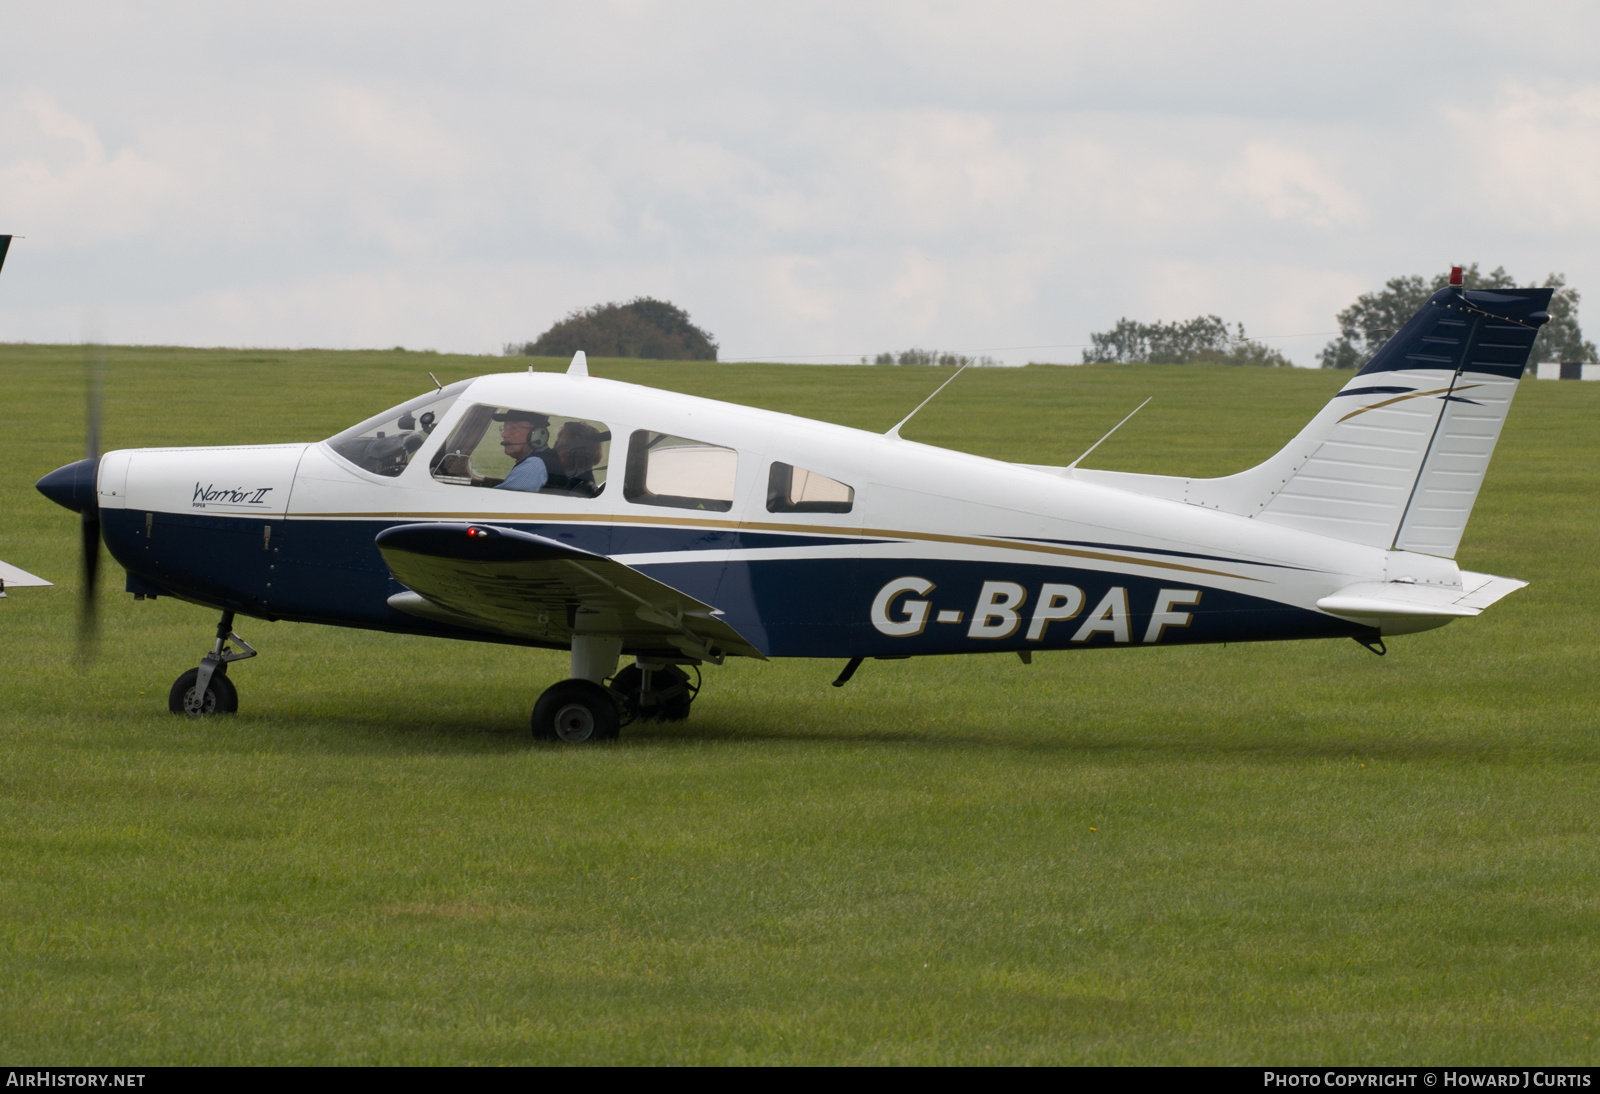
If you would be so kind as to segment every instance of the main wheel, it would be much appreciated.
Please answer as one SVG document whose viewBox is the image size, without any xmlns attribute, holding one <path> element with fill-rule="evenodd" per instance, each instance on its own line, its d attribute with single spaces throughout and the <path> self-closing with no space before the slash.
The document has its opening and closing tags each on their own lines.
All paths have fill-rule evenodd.
<svg viewBox="0 0 1600 1094">
<path fill-rule="evenodd" d="M 588 680 L 570 679 L 553 685 L 541 695 L 532 712 L 532 728 L 535 738 L 578 743 L 611 739 L 619 736 L 620 718 L 616 702 L 605 688 Z"/>
<path fill-rule="evenodd" d="M 642 670 L 635 664 L 623 668 L 612 680 L 610 689 L 629 716 L 645 721 L 657 720 L 667 722 L 682 721 L 688 717 L 691 704 L 698 689 L 690 685 L 688 675 L 676 666 L 670 665 L 651 671 L 651 692 L 641 698 Z"/>
<path fill-rule="evenodd" d="M 198 668 L 191 668 L 177 678 L 169 693 L 169 710 L 174 713 L 195 716 L 217 714 L 236 713 L 238 708 L 238 693 L 221 666 L 212 675 L 203 696 L 197 695 Z"/>
</svg>

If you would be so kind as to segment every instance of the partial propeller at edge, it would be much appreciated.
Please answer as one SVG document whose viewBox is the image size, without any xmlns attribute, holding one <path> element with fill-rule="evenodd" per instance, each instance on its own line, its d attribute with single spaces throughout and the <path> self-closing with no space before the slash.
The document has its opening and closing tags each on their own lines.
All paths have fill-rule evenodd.
<svg viewBox="0 0 1600 1094">
<path fill-rule="evenodd" d="M 101 525 L 96 484 L 101 445 L 101 431 L 105 366 L 105 353 L 103 344 L 92 343 L 86 346 L 85 363 L 86 407 L 86 460 L 91 461 L 90 496 L 81 509 L 80 540 L 81 573 L 78 648 L 80 660 L 89 661 L 95 653 L 98 634 L 97 586 L 101 543 Z"/>
</svg>

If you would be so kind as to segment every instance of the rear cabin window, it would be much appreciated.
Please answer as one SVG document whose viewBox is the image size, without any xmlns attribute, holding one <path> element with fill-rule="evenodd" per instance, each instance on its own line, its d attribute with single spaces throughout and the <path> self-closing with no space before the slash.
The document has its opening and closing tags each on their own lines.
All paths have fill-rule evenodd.
<svg viewBox="0 0 1600 1094">
<path fill-rule="evenodd" d="M 852 507 L 854 492 L 852 487 L 824 475 L 781 462 L 774 462 L 770 468 L 766 510 L 775 513 L 849 513 Z"/>
<path fill-rule="evenodd" d="M 637 430 L 631 434 L 624 487 L 624 498 L 635 503 L 687 509 L 726 512 L 733 506 L 738 454 L 732 448 L 647 430 Z"/>
<path fill-rule="evenodd" d="M 501 489 L 509 491 L 592 498 L 603 492 L 607 475 L 611 435 L 604 423 L 538 410 L 478 404 L 468 409 L 432 463 L 433 478 L 456 485 Z"/>
</svg>

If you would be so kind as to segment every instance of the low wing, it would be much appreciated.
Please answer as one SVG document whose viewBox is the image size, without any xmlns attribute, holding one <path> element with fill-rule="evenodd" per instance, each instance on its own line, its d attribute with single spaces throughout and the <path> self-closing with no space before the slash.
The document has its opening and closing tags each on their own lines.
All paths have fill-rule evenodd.
<svg viewBox="0 0 1600 1094">
<path fill-rule="evenodd" d="M 36 576 L 0 560 L 0 598 L 5 595 L 4 590 L 8 587 L 16 588 L 21 587 L 39 587 L 52 586 L 51 582 Z M 3 260 L 4 249 L 0 249 L 0 260 Z"/>
<path fill-rule="evenodd" d="M 424 523 L 392 527 L 376 536 L 376 544 L 396 579 L 413 591 L 389 598 L 395 609 L 420 617 L 516 637 L 566 644 L 574 632 L 621 636 L 625 653 L 685 656 L 717 662 L 730 655 L 764 658 L 763 653 L 719 617 L 716 609 L 613 559 L 523 531 L 487 525 Z"/>
</svg>

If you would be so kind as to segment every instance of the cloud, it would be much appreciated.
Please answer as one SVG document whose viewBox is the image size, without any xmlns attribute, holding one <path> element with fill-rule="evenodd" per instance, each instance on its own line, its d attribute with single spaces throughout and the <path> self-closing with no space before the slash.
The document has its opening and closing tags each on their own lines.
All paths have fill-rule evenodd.
<svg viewBox="0 0 1600 1094">
<path fill-rule="evenodd" d="M 110 152 L 93 124 L 63 108 L 52 96 L 31 88 L 0 104 L 0 141 L 7 151 L 0 161 L 0 193 L 9 223 L 23 226 L 43 239 L 81 246 L 147 234 L 157 229 L 164 217 L 182 205 L 187 189 L 182 178 L 166 165 L 126 147 Z"/>
<path fill-rule="evenodd" d="M 1469 185 L 1493 202 L 1498 214 L 1512 218 L 1518 225 L 1531 230 L 1593 230 L 1600 226 L 1600 86 L 1593 85 L 1557 91 L 1542 90 L 1520 82 L 1504 87 L 1487 109 L 1454 108 L 1447 113 L 1460 145 L 1475 149 L 1477 154 L 1466 157 Z"/>
<path fill-rule="evenodd" d="M 1600 82 L 1588 70 L 1600 15 L 1562 7 L 1560 42 L 1483 4 L 1411 10 L 1046 3 L 757 6 L 685 2 L 666 5 L 275 5 L 269 9 L 142 7 L 87 17 L 69 4 L 7 9 L 0 22 L 17 55 L 0 75 L 0 229 L 24 233 L 0 285 L 0 338 L 53 338 L 91 298 L 110 310 L 113 336 L 181 343 L 404 345 L 482 351 L 535 334 L 574 307 L 647 293 L 674 299 L 736 351 L 803 356 L 931 345 L 960 349 L 1083 342 L 1121 316 L 1173 319 L 1211 310 L 1260 334 L 1323 330 L 1362 288 L 1466 258 L 1523 271 L 1564 270 L 1581 289 L 1599 283 Z M 1289 352 L 1309 364 L 1320 341 Z"/>
<path fill-rule="evenodd" d="M 1317 228 L 1357 224 L 1363 219 L 1365 210 L 1356 195 L 1336 180 L 1330 170 L 1309 153 L 1273 142 L 1255 140 L 1246 145 L 1237 163 L 1225 176 L 1226 184 L 1258 203 L 1266 215 L 1274 219 L 1299 219 Z"/>
</svg>

